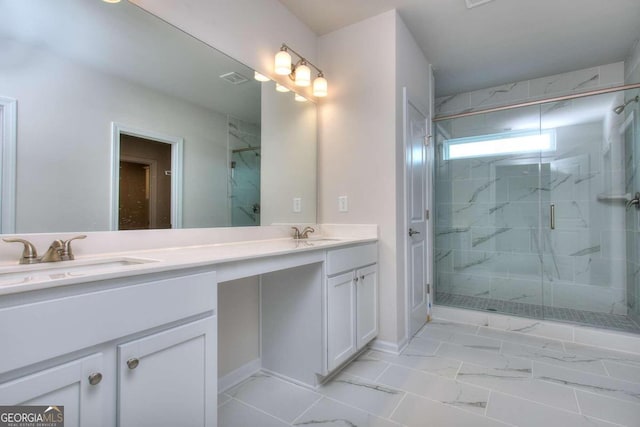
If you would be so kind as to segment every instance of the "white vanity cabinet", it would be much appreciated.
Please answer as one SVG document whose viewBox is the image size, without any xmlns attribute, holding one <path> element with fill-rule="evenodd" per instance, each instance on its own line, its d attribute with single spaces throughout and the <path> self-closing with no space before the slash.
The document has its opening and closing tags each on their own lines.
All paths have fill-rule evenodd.
<svg viewBox="0 0 640 427">
<path fill-rule="evenodd" d="M 332 371 L 346 361 L 378 335 L 378 304 L 377 297 L 378 293 L 377 274 L 377 247 L 375 243 L 361 245 L 327 251 L 326 271 L 327 299 L 327 358 L 328 372 Z"/>
<path fill-rule="evenodd" d="M 24 376 L 17 379 L 0 385 L 0 402 L 4 405 L 51 405 L 64 406 L 64 419 L 66 427 L 93 426 L 101 425 L 103 401 L 106 397 L 105 388 L 100 386 L 104 369 L 102 353 L 98 353 L 29 375 Z"/>
<path fill-rule="evenodd" d="M 34 404 L 51 405 L 64 405 L 66 426 L 147 426 L 155 425 L 215 426 L 217 422 L 217 285 L 215 272 L 184 274 L 174 272 L 165 278 L 140 276 L 35 292 L 0 301 L 0 341 L 3 345 L 0 357 L 0 405 Z"/>
</svg>

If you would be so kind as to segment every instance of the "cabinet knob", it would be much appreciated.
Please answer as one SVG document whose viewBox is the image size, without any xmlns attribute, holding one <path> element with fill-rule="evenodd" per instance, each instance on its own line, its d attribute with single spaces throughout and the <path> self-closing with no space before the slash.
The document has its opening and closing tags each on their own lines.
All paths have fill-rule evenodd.
<svg viewBox="0 0 640 427">
<path fill-rule="evenodd" d="M 361 274 L 360 279 L 364 281 L 365 280 L 365 276 L 363 274 L 362 276 Z"/>
<path fill-rule="evenodd" d="M 359 278 L 356 276 L 354 280 L 356 283 L 358 282 Z"/>
<path fill-rule="evenodd" d="M 127 359 L 126 363 L 129 369 L 134 369 L 138 367 L 139 363 L 139 359 L 135 358 L 132 358 L 128 360 Z"/>
<path fill-rule="evenodd" d="M 88 375 L 90 376 L 88 378 L 90 386 L 91 385 L 96 385 L 100 383 L 102 379 L 102 374 L 98 372 Z"/>
</svg>

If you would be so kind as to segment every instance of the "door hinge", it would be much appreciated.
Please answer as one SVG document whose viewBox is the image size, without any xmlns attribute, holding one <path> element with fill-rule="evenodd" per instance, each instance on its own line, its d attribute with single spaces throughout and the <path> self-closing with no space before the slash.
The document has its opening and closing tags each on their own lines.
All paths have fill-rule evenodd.
<svg viewBox="0 0 640 427">
<path fill-rule="evenodd" d="M 432 135 L 426 135 L 424 138 L 424 144 L 427 148 L 430 144 L 430 140 L 432 137 Z"/>
<path fill-rule="evenodd" d="M 430 212 L 428 208 L 425 212 L 426 221 L 427 220 L 431 219 L 430 218 Z"/>
</svg>

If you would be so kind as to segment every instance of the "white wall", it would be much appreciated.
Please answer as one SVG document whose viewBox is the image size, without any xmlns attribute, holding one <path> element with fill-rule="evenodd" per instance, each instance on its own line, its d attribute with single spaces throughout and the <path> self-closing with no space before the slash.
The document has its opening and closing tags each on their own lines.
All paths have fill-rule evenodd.
<svg viewBox="0 0 640 427">
<path fill-rule="evenodd" d="M 319 49 L 320 62 L 331 79 L 331 95 L 320 105 L 319 184 L 319 223 L 376 223 L 379 228 L 380 340 L 394 344 L 400 343 L 405 336 L 404 289 L 403 162 L 402 117 L 402 87 L 406 86 L 417 103 L 428 104 L 428 64 L 412 37 L 395 11 L 390 11 L 320 37 Z M 349 213 L 338 212 L 337 196 L 349 196 Z"/>
<path fill-rule="evenodd" d="M 396 195 L 396 214 L 398 219 L 396 223 L 396 230 L 398 238 L 398 248 L 396 256 L 397 270 L 397 288 L 398 308 L 396 312 L 397 316 L 397 335 L 401 341 L 406 334 L 406 289 L 404 285 L 406 278 L 405 264 L 407 231 L 405 221 L 406 217 L 405 208 L 406 202 L 404 188 L 405 170 L 404 136 L 403 103 L 403 87 L 406 87 L 409 100 L 421 109 L 428 119 L 431 115 L 430 74 L 429 63 L 400 16 L 396 13 Z M 427 260 L 428 264 L 432 264 L 432 260 Z M 426 189 L 430 193 L 432 189 Z M 427 129 L 431 128 L 429 123 Z"/>
<path fill-rule="evenodd" d="M 218 289 L 218 315 L 218 375 L 223 376 L 259 357 L 259 294 L 256 290 L 259 283 L 259 277 L 250 277 L 248 278 L 219 283 Z"/>
<path fill-rule="evenodd" d="M 317 203 L 316 181 L 317 149 L 317 108 L 313 102 L 296 102 L 291 92 L 283 93 L 276 91 L 274 82 L 269 82 L 262 85 L 262 103 L 261 112 L 262 134 L 261 203 L 261 225 L 268 225 L 279 223 L 315 223 Z M 293 197 L 301 199 L 301 212 L 293 212 Z"/>
<path fill-rule="evenodd" d="M 303 55 L 312 62 L 316 64 L 317 36 L 277 0 L 179 0 L 130 0 L 134 3 L 153 13 L 248 66 L 285 84 L 291 86 L 291 82 L 288 77 L 278 76 L 272 73 L 274 56 L 284 42 Z"/>
<path fill-rule="evenodd" d="M 184 138 L 184 172 L 183 225 L 187 227 L 206 227 L 228 224 L 227 193 L 227 120 L 226 116 L 88 67 L 40 49 L 17 45 L 5 40 L 0 44 L 6 61 L 21 66 L 0 68 L 0 94 L 18 99 L 18 125 L 16 229 L 19 233 L 87 230 L 98 231 L 109 229 L 111 170 L 111 121 L 140 129 Z"/>
</svg>

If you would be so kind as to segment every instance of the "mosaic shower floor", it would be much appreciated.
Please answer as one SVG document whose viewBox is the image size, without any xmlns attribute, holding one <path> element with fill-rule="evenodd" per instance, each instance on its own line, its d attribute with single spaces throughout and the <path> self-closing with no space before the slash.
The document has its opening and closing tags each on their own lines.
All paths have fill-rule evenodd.
<svg viewBox="0 0 640 427">
<path fill-rule="evenodd" d="M 501 314 L 513 315 L 548 320 L 554 320 L 607 329 L 636 333 L 640 334 L 640 326 L 627 316 L 578 310 L 573 309 L 552 307 L 479 297 L 453 294 L 442 292 L 437 292 L 435 302 L 439 305 L 494 312 Z"/>
</svg>

